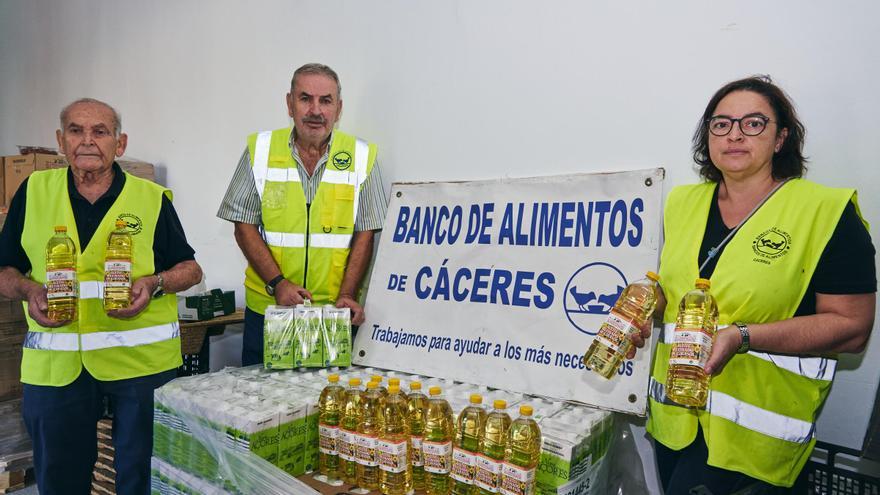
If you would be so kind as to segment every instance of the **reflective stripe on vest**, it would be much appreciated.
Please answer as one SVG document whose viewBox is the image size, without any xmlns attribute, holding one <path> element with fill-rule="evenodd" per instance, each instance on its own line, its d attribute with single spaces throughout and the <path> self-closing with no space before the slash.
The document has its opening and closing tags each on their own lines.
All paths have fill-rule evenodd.
<svg viewBox="0 0 880 495">
<path fill-rule="evenodd" d="M 264 232 L 266 243 L 271 246 L 282 247 L 292 247 L 301 248 L 305 247 L 305 235 L 301 233 L 269 232 Z"/>
<path fill-rule="evenodd" d="M 81 281 L 79 284 L 79 293 L 78 295 L 80 299 L 103 299 L 104 295 L 104 283 L 99 281 Z"/>
<path fill-rule="evenodd" d="M 117 347 L 132 347 L 160 342 L 179 337 L 179 322 L 173 322 L 156 326 L 118 332 L 97 332 L 85 334 L 65 333 L 56 333 L 40 331 L 28 331 L 25 337 L 23 348 L 58 351 L 87 351 Z"/>
<path fill-rule="evenodd" d="M 255 146 L 252 167 L 252 172 L 258 194 L 262 200 L 268 173 L 268 167 L 269 153 L 271 142 L 272 131 L 264 131 L 258 133 Z"/>
<path fill-rule="evenodd" d="M 312 234 L 309 238 L 309 243 L 311 247 L 322 248 L 348 248 L 351 240 L 352 236 L 347 234 Z M 265 239 L 267 244 L 271 246 L 282 247 L 296 247 L 300 248 L 305 247 L 305 235 L 296 233 L 272 232 L 265 232 Z"/>
<path fill-rule="evenodd" d="M 788 417 L 741 401 L 727 394 L 714 390 L 710 390 L 707 402 L 706 410 L 711 414 L 728 420 L 747 429 L 761 433 L 768 436 L 795 443 L 805 443 L 812 439 L 815 429 L 815 424 L 795 418 Z M 663 404 L 684 407 L 669 400 L 665 393 L 665 385 L 651 377 L 649 387 L 649 396 L 655 401 Z"/>
<path fill-rule="evenodd" d="M 756 351 L 748 351 L 748 355 L 765 360 L 780 368 L 807 378 L 827 381 L 831 381 L 835 375 L 837 360 L 824 357 L 805 357 L 790 355 L 774 354 Z M 665 344 L 674 344 L 674 335 L 675 323 L 666 323 L 663 327 L 661 339 Z M 718 330 L 725 329 L 728 325 L 719 325 Z"/>
</svg>

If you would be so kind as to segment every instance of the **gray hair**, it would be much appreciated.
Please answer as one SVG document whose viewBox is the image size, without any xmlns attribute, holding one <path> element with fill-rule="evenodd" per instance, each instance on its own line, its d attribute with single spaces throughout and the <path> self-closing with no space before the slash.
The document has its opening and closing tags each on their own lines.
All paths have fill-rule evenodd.
<svg viewBox="0 0 880 495">
<path fill-rule="evenodd" d="M 298 76 L 309 74 L 313 74 L 322 75 L 331 78 L 337 84 L 337 98 L 341 100 L 341 84 L 338 75 L 333 69 L 326 65 L 318 63 L 308 63 L 295 70 L 291 82 L 291 92 Z"/>
<path fill-rule="evenodd" d="M 110 110 L 113 116 L 114 135 L 118 138 L 121 133 L 121 117 L 118 111 L 110 105 L 105 102 L 96 99 L 83 97 L 76 100 L 65 106 L 60 113 L 60 120 L 62 131 L 66 128 L 66 126 L 70 110 L 76 105 L 81 104 L 94 104 L 103 106 Z"/>
</svg>

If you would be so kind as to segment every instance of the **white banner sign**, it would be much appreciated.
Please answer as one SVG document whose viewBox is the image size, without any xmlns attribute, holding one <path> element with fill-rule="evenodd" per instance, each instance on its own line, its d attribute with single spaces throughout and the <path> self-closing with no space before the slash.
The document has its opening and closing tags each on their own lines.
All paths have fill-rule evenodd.
<svg viewBox="0 0 880 495">
<path fill-rule="evenodd" d="M 394 184 L 368 294 L 365 323 L 360 327 L 354 347 L 354 361 L 358 364 L 461 380 L 503 389 L 577 401 L 612 410 L 645 415 L 650 352 L 640 351 L 634 360 L 624 362 L 610 381 L 584 368 L 582 357 L 624 286 L 658 267 L 663 168 L 628 172 L 453 183 Z"/>
</svg>

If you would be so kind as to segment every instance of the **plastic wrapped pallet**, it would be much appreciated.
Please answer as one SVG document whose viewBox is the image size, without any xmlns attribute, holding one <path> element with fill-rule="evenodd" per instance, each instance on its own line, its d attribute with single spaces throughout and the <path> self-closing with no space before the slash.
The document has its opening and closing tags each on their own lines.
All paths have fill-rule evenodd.
<svg viewBox="0 0 880 495">
<path fill-rule="evenodd" d="M 204 493 L 315 493 L 312 489 L 295 478 L 316 469 L 318 454 L 318 398 L 331 372 L 340 372 L 345 379 L 356 377 L 366 380 L 373 374 L 400 378 L 404 387 L 414 379 L 442 386 L 457 415 L 468 403 L 465 399 L 473 392 L 483 395 L 486 408 L 495 399 L 505 399 L 512 417 L 520 404 L 532 404 L 543 431 L 544 444 L 537 474 L 537 492 L 543 495 L 586 495 L 616 492 L 621 479 L 609 477 L 610 454 L 621 432 L 612 414 L 582 406 L 439 378 L 421 377 L 369 368 L 352 367 L 342 371 L 330 369 L 268 370 L 258 367 L 228 368 L 219 372 L 177 379 L 156 391 L 154 429 L 154 493 L 197 493 L 189 490 L 200 490 Z"/>
</svg>

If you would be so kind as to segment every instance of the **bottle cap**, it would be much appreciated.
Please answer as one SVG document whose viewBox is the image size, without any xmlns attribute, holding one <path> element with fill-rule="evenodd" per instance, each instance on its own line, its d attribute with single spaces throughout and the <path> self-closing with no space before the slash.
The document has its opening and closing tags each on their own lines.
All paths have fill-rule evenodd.
<svg viewBox="0 0 880 495">
<path fill-rule="evenodd" d="M 116 228 L 119 229 L 126 227 L 126 223 L 125 221 L 121 219 L 117 219 L 115 223 Z"/>
<path fill-rule="evenodd" d="M 328 376 L 328 381 L 331 383 L 338 383 L 340 378 L 338 374 L 332 374 Z"/>
<path fill-rule="evenodd" d="M 660 280 L 660 275 L 652 271 L 648 271 L 646 274 L 646 277 L 656 282 Z"/>
<path fill-rule="evenodd" d="M 471 394 L 469 398 L 469 402 L 472 404 L 482 404 L 482 396 L 478 394 Z"/>
<path fill-rule="evenodd" d="M 400 392 L 400 389 L 399 384 L 392 384 L 394 385 L 389 385 L 388 390 L 389 394 L 395 394 Z"/>
<path fill-rule="evenodd" d="M 349 379 L 349 385 L 354 387 L 359 386 L 360 386 L 362 382 L 360 378 L 353 378 Z"/>
<path fill-rule="evenodd" d="M 367 383 L 366 388 L 369 390 L 375 389 L 378 387 L 378 383 L 374 381 L 370 381 L 372 382 Z"/>
<path fill-rule="evenodd" d="M 493 407 L 496 409 L 505 409 L 507 408 L 507 404 L 505 400 L 497 399 L 493 401 Z"/>
<path fill-rule="evenodd" d="M 437 386 L 433 386 L 429 388 L 429 395 L 432 396 L 436 396 L 441 394 L 441 387 Z"/>
<path fill-rule="evenodd" d="M 410 390 L 421 390 L 422 386 L 421 382 L 417 381 L 412 381 L 409 385 Z"/>
<path fill-rule="evenodd" d="M 711 283 L 709 279 L 701 278 L 697 278 L 695 282 L 695 287 L 711 288 Z"/>
<path fill-rule="evenodd" d="M 381 383 L 383 379 L 382 376 L 378 375 L 372 375 L 370 381 L 378 382 Z"/>
<path fill-rule="evenodd" d="M 520 415 L 525 416 L 530 416 L 533 414 L 533 410 L 532 406 L 528 405 L 521 405 L 519 409 Z"/>
<path fill-rule="evenodd" d="M 396 385 L 400 386 L 400 379 L 398 378 L 389 378 L 388 382 L 389 386 Z"/>
<path fill-rule="evenodd" d="M 59 225 L 54 227 L 54 231 L 57 232 L 65 232 L 67 231 L 67 227 L 64 225 Z"/>
</svg>

